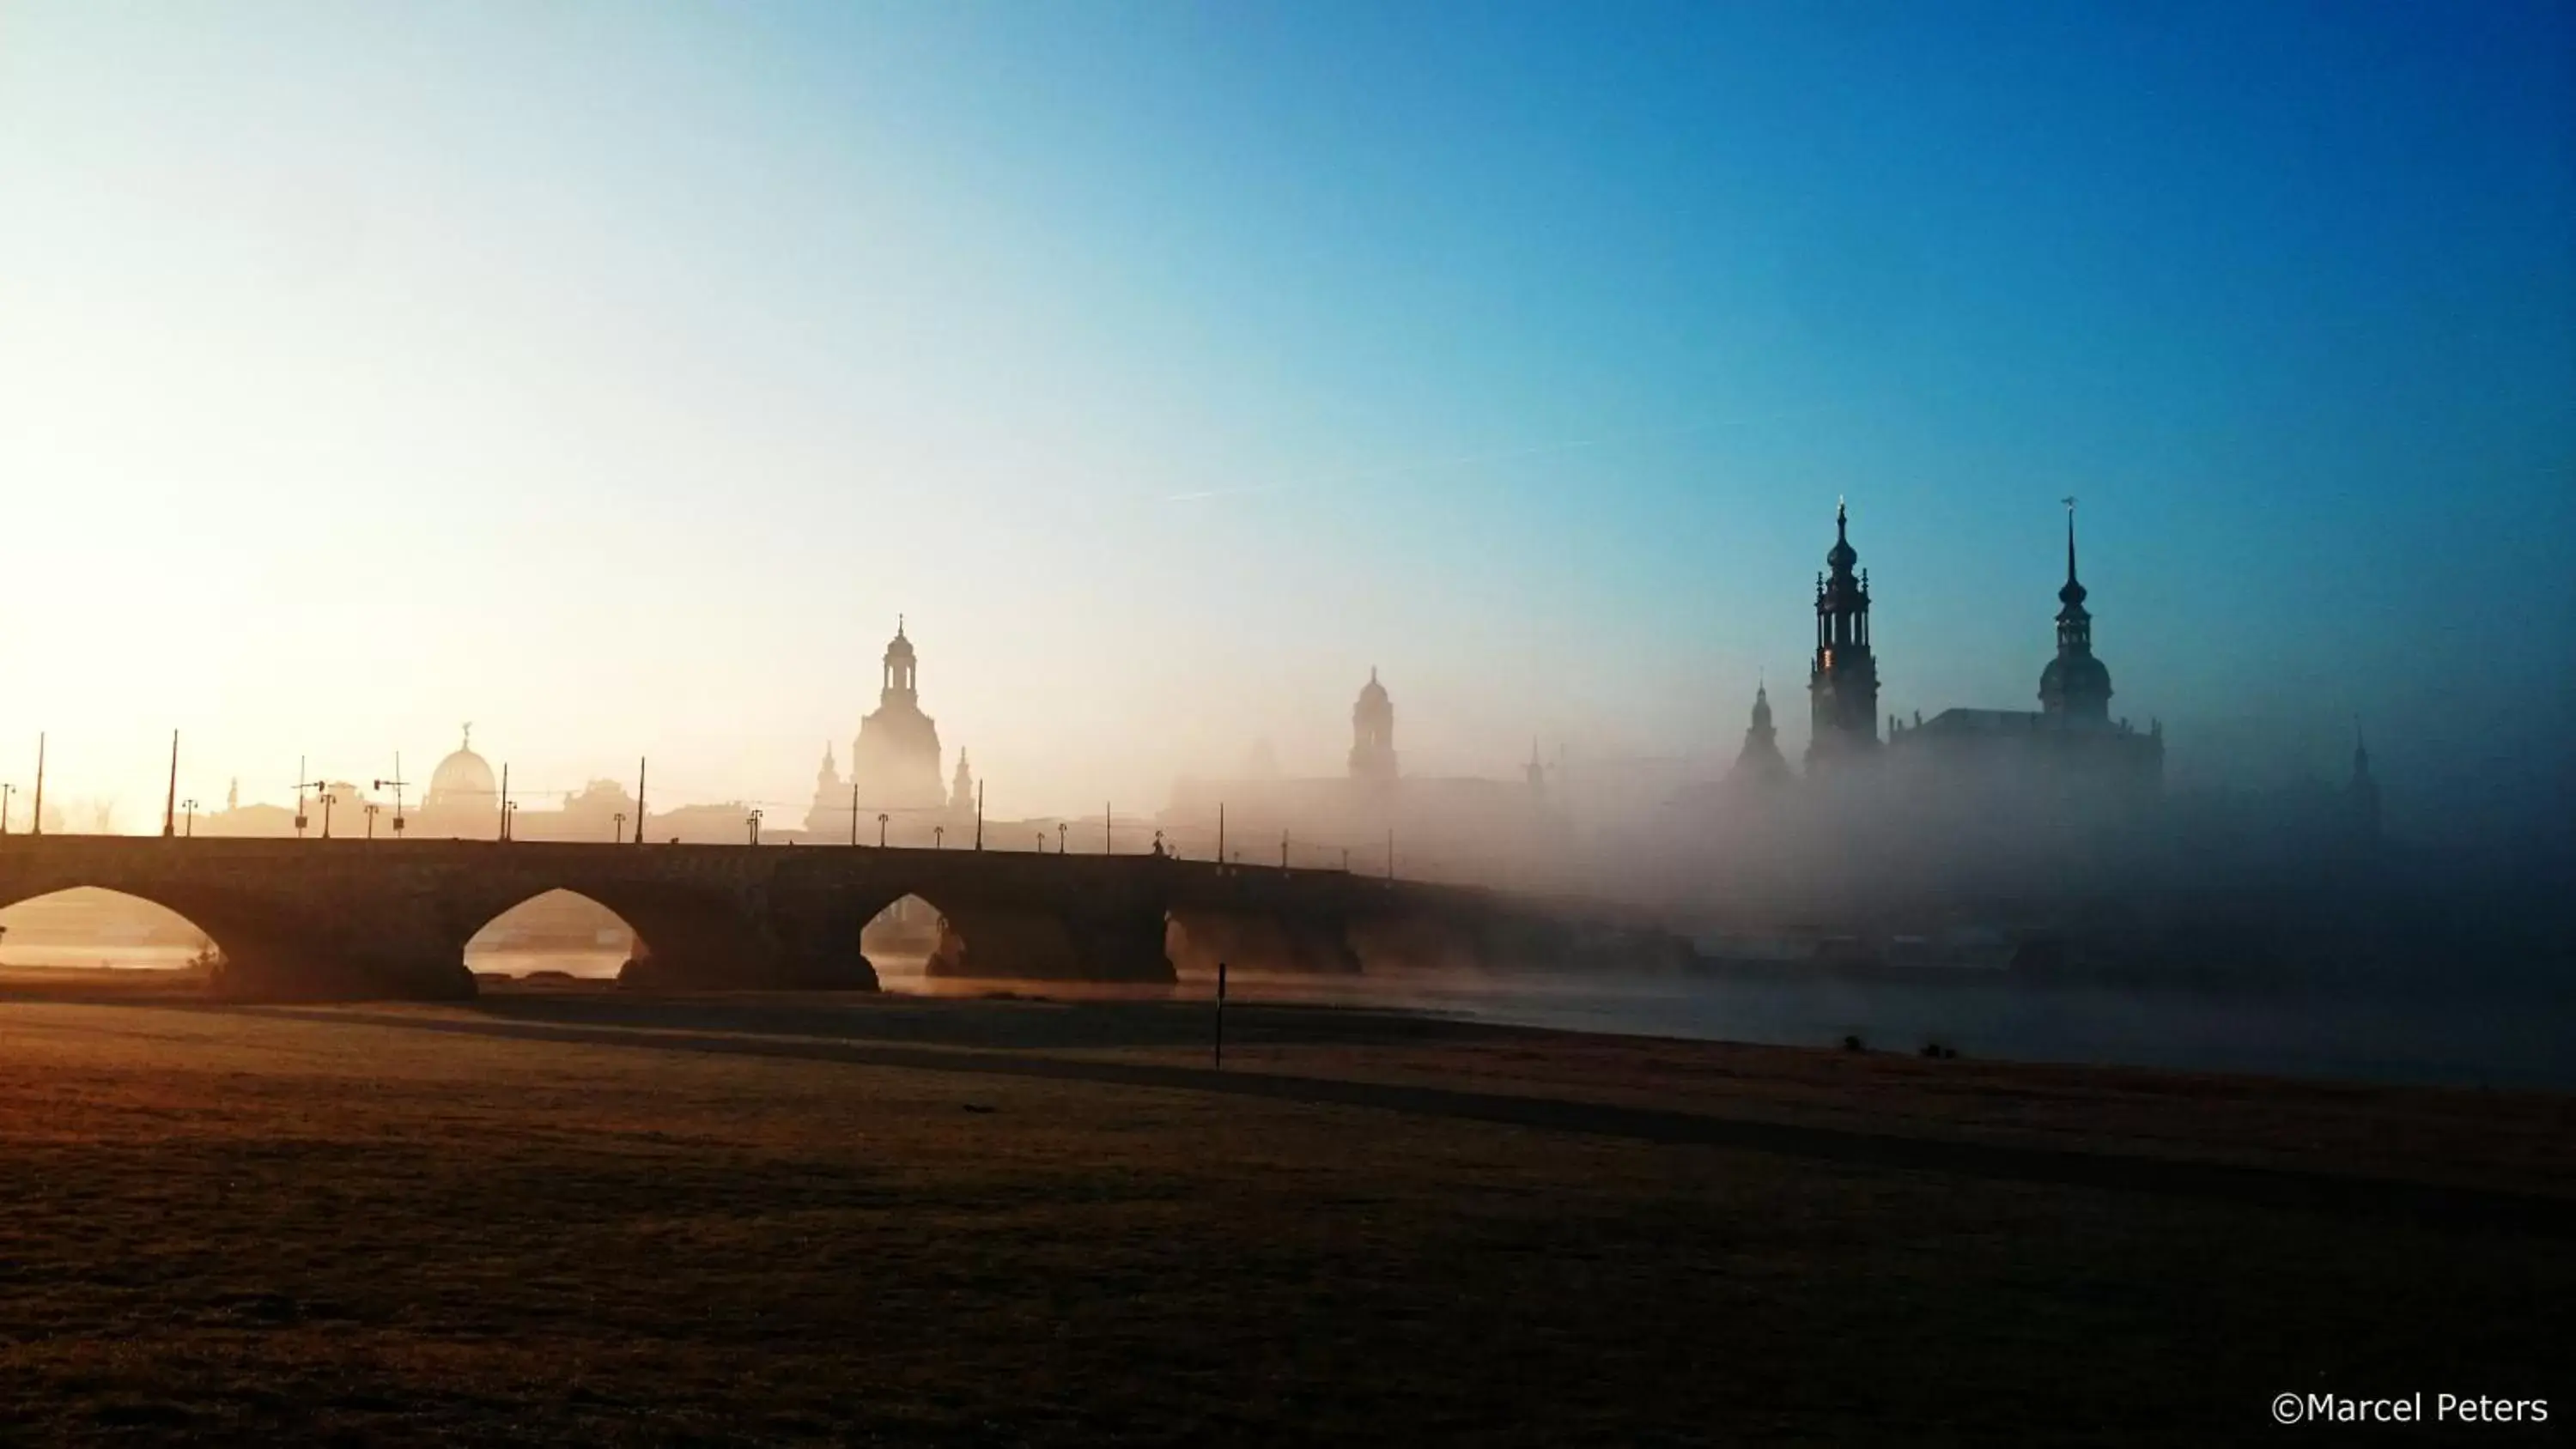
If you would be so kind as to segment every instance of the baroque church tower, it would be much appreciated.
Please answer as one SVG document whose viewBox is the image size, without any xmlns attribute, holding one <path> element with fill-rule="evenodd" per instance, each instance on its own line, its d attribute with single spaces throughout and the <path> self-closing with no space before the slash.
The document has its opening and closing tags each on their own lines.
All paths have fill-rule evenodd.
<svg viewBox="0 0 2576 1449">
<path fill-rule="evenodd" d="M 1369 682 L 1363 687 L 1353 709 L 1354 743 L 1349 756 L 1349 771 L 1352 779 L 1377 784 L 1392 783 L 1398 774 L 1397 757 L 1393 744 L 1393 708 L 1387 691 L 1379 681 L 1373 665 Z"/>
<path fill-rule="evenodd" d="M 883 655 L 880 707 L 863 718 L 859 735 L 853 744 L 851 778 L 860 790 L 862 811 L 939 811 L 947 805 L 947 791 L 941 779 L 941 750 L 935 722 L 920 709 L 915 650 L 899 620 L 898 630 Z"/>
<path fill-rule="evenodd" d="M 1728 784 L 1746 786 L 1784 782 L 1792 778 L 1790 768 L 1777 743 L 1773 712 L 1767 698 L 1767 684 L 1759 685 L 1742 748 L 1728 778 Z"/>
<path fill-rule="evenodd" d="M 2038 689 L 2044 716 L 2060 727 L 2108 727 L 2112 690 L 2108 669 L 2092 652 L 2091 619 L 2085 605 L 2087 592 L 2077 579 L 2073 498 L 2067 498 L 2067 578 L 2058 595 L 2062 606 L 2056 617 L 2058 653 L 2045 669 Z"/>
<path fill-rule="evenodd" d="M 1826 556 L 1829 572 L 1819 576 L 1816 589 L 1817 641 L 1810 679 L 1811 736 L 1806 755 L 1810 772 L 1874 753 L 1879 743 L 1877 718 L 1878 678 L 1870 641 L 1870 598 L 1866 573 L 1854 574 L 1857 553 L 1847 538 L 1847 510 L 1837 503 L 1837 541 Z"/>
</svg>

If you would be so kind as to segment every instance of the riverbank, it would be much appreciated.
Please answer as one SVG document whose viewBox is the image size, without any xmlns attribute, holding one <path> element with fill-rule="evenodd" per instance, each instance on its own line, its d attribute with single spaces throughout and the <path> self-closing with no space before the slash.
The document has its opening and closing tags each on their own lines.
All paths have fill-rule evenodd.
<svg viewBox="0 0 2576 1449">
<path fill-rule="evenodd" d="M 0 1437 L 468 1442 L 1603 1442 L 2265 1438 L 2270 1395 L 2292 1389 L 2564 1394 L 2554 1349 L 2576 1326 L 2569 1099 L 2543 1094 L 2350 1087 L 1552 1034 L 1369 1011 L 1273 1006 L 1235 1014 L 1223 1074 L 1210 1071 L 1202 1004 L 864 997 L 651 999 L 607 991 L 499 990 L 473 1006 L 253 1009 L 0 999 L 0 1412 Z"/>
</svg>

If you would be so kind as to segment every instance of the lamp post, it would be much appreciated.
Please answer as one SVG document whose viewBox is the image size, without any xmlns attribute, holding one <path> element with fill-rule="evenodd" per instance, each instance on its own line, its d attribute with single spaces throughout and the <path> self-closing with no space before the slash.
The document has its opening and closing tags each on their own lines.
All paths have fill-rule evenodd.
<svg viewBox="0 0 2576 1449">
<path fill-rule="evenodd" d="M 502 839 L 507 840 L 515 840 L 515 815 L 520 806 L 518 801 L 507 801 L 504 806 Z"/>
<path fill-rule="evenodd" d="M 6 835 L 9 810 L 9 797 L 13 795 L 15 788 L 14 784 L 0 783 L 0 835 Z"/>
<path fill-rule="evenodd" d="M 325 788 L 318 797 L 324 809 L 321 839 L 327 840 L 331 838 L 332 811 L 337 801 L 337 793 Z"/>
<path fill-rule="evenodd" d="M 1059 840 L 1059 855 L 1065 853 L 1065 838 L 1069 827 L 1067 823 L 1060 822 L 1057 828 Z"/>
<path fill-rule="evenodd" d="M 406 823 L 402 791 L 409 782 L 401 778 L 401 770 L 399 752 L 395 753 L 394 777 L 374 780 L 372 788 L 380 791 L 389 787 L 394 791 L 394 814 L 392 829 L 397 839 L 404 834 Z"/>
<path fill-rule="evenodd" d="M 184 830 L 186 838 L 193 838 L 193 815 L 198 806 L 198 802 L 192 797 L 181 802 L 184 813 Z"/>
<path fill-rule="evenodd" d="M 935 825 L 933 829 L 934 841 L 934 850 L 944 849 L 944 825 Z"/>
<path fill-rule="evenodd" d="M 854 777 L 851 787 L 851 816 L 849 844 L 855 848 L 859 843 L 859 830 L 861 814 L 859 781 Z M 854 759 L 854 772 L 858 762 Z"/>
<path fill-rule="evenodd" d="M 760 823 L 763 815 L 762 810 L 756 808 L 749 811 L 747 818 L 748 844 L 756 847 L 759 842 Z"/>
<path fill-rule="evenodd" d="M 1045 832 L 1042 830 L 1036 832 L 1036 852 L 1042 855 L 1044 852 L 1044 840 Z"/>
<path fill-rule="evenodd" d="M 890 818 L 889 813 L 881 812 L 876 818 L 880 827 L 879 838 L 879 848 L 885 848 L 887 841 L 887 828 Z"/>
<path fill-rule="evenodd" d="M 622 841 L 624 837 L 624 827 L 627 816 L 625 811 L 614 812 L 613 819 L 612 843 L 617 843 Z"/>
<path fill-rule="evenodd" d="M 372 842 L 376 819 L 382 807 L 378 803 L 371 801 L 365 804 L 364 811 L 367 819 L 366 834 L 366 839 Z"/>
<path fill-rule="evenodd" d="M 173 729 L 167 793 L 165 797 L 165 813 L 163 837 L 168 839 L 176 833 L 177 798 L 175 789 L 179 746 L 179 731 Z"/>
</svg>

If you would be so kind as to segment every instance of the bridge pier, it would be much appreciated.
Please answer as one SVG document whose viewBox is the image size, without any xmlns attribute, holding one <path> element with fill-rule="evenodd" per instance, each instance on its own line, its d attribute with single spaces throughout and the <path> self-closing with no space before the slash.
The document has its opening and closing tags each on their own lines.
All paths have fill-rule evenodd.
<svg viewBox="0 0 2576 1449">
<path fill-rule="evenodd" d="M 942 978 L 1009 978 L 1169 983 L 1178 979 L 1165 952 L 1165 916 L 1159 908 L 1065 912 L 975 902 L 943 912 L 939 942 L 925 964 L 926 975 Z"/>
<path fill-rule="evenodd" d="M 1315 974 L 1358 974 L 1363 968 L 1362 958 L 1353 948 L 1343 919 L 1325 913 L 1286 913 L 1177 907 L 1172 913 L 1174 955 L 1178 963 L 1194 974 L 1213 975 L 1220 961 L 1232 967 Z"/>
</svg>

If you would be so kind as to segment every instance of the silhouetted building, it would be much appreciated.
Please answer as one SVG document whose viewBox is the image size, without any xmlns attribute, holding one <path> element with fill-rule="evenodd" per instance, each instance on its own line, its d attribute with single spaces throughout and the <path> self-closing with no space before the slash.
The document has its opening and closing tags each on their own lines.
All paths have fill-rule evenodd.
<svg viewBox="0 0 2576 1449">
<path fill-rule="evenodd" d="M 462 744 L 435 767 L 426 791 L 407 826 L 407 834 L 438 837 L 497 835 L 501 801 L 495 773 L 483 757 L 471 749 L 471 724 L 464 726 Z"/>
<path fill-rule="evenodd" d="M 1767 685 L 1758 685 L 1750 723 L 1739 755 L 1727 778 L 1727 785 L 1738 788 L 1775 786 L 1789 783 L 1795 778 L 1777 742 L 1772 709 L 1767 699 Z"/>
<path fill-rule="evenodd" d="M 2142 734 L 2109 716 L 2110 671 L 2093 653 L 2091 617 L 2085 606 L 2087 591 L 2078 579 L 2072 501 L 2068 502 L 2067 577 L 2059 592 L 2061 607 L 2056 616 L 2057 654 L 2044 669 L 2039 686 L 2040 711 L 1952 709 L 1908 727 L 1890 719 L 1889 741 L 1910 765 L 1938 767 L 1947 784 L 1957 787 L 2049 783 L 2111 786 L 2126 792 L 2152 794 L 2161 784 L 2164 751 L 2160 723 Z"/>
<path fill-rule="evenodd" d="M 1399 771 L 1393 741 L 1394 716 L 1391 700 L 1372 665 L 1370 677 L 1353 706 L 1354 741 L 1349 757 L 1349 774 L 1356 780 L 1383 783 L 1393 782 Z"/>
<path fill-rule="evenodd" d="M 837 832 L 846 835 L 853 820 L 853 804 L 849 788 L 837 769 L 831 744 L 827 741 L 817 775 L 814 795 L 804 821 L 805 830 L 816 837 L 830 838 Z"/>
<path fill-rule="evenodd" d="M 2069 500 L 2067 524 L 2067 578 L 2059 593 L 2062 609 L 2056 614 L 2058 654 L 2044 670 L 2038 691 L 2043 713 L 2060 721 L 2096 725 L 2108 722 L 2112 691 L 2108 668 L 2092 654 L 2091 617 L 2083 605 L 2088 593 L 2077 578 L 2076 546 L 2073 503 Z"/>
<path fill-rule="evenodd" d="M 1354 871 L 1375 875 L 1387 870 L 1390 847 L 1404 875 L 1532 883 L 1562 867 L 1566 832 L 1561 803 L 1547 787 L 1544 767 L 1534 758 L 1521 780 L 1400 775 L 1394 745 L 1392 699 L 1374 667 L 1352 710 L 1353 739 L 1344 775 L 1282 776 L 1265 742 L 1244 771 L 1228 779 L 1186 777 L 1176 780 L 1170 805 L 1158 818 L 1168 847 L 1193 858 L 1214 850 L 1223 806 L 1227 856 L 1247 863 L 1290 864 L 1301 867 L 1335 867 L 1347 860 Z"/>
<path fill-rule="evenodd" d="M 1847 539 L 1847 509 L 1837 503 L 1837 541 L 1827 554 L 1828 572 L 1819 575 L 1816 590 L 1817 637 L 1810 678 L 1811 736 L 1806 756 L 1810 773 L 1874 753 L 1878 745 L 1877 724 L 1878 678 L 1870 642 L 1869 611 L 1871 601 L 1865 572 L 1855 575 L 1856 552 Z"/>
<path fill-rule="evenodd" d="M 851 777 L 863 812 L 941 812 L 948 802 L 947 790 L 942 777 L 942 751 L 934 720 L 920 709 L 916 655 L 899 619 L 898 631 L 883 654 L 880 706 L 865 717 L 853 746 Z M 839 817 L 846 825 L 846 801 Z"/>
</svg>

